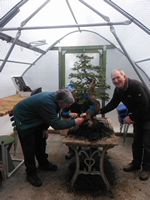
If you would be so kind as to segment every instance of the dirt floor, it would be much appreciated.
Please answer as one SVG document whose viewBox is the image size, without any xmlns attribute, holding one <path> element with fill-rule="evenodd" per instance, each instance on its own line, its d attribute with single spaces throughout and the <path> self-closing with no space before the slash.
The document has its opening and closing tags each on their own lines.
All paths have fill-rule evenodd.
<svg viewBox="0 0 150 200">
<path fill-rule="evenodd" d="M 38 188 L 34 187 L 28 183 L 25 179 L 25 169 L 24 165 L 19 168 L 19 170 L 9 178 L 3 182 L 0 188 L 0 199 L 3 200 L 42 200 L 79 200 L 108 200 L 112 198 L 109 195 L 109 194 L 101 192 L 88 192 L 72 190 L 70 187 L 70 182 L 69 177 L 68 168 L 70 161 L 66 160 L 65 156 L 68 150 L 67 146 L 62 143 L 62 136 L 55 134 L 50 134 L 48 141 L 48 146 L 47 150 L 49 155 L 49 160 L 58 165 L 58 172 L 45 172 L 39 171 L 39 177 L 43 180 L 43 185 Z M 150 200 L 150 189 L 149 191 L 150 183 L 150 179 L 146 181 L 140 181 L 137 173 L 127 173 L 122 170 L 123 166 L 130 162 L 131 158 L 131 149 L 132 137 L 128 137 L 124 145 L 122 141 L 122 137 L 119 137 L 119 145 L 109 150 L 107 154 L 109 157 L 114 169 L 115 173 L 115 183 L 112 187 L 113 197 L 116 200 Z M 17 151 L 18 155 L 21 157 L 20 150 Z"/>
</svg>

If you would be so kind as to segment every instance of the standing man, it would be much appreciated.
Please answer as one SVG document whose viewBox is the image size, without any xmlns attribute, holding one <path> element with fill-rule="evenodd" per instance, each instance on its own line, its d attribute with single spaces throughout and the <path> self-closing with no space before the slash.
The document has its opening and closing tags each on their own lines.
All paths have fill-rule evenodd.
<svg viewBox="0 0 150 200">
<path fill-rule="evenodd" d="M 139 176 L 140 180 L 146 180 L 149 178 L 150 174 L 150 92 L 148 88 L 142 83 L 136 80 L 128 78 L 124 71 L 117 69 L 112 72 L 111 76 L 113 84 L 116 86 L 113 96 L 109 103 L 104 107 L 101 109 L 100 113 L 103 114 L 113 110 L 114 109 L 118 106 L 120 102 L 121 102 L 127 106 L 129 114 L 124 120 L 125 122 L 129 124 L 133 124 L 134 130 L 133 142 L 132 147 L 132 151 L 133 159 L 131 163 L 125 167 L 124 166 L 124 171 L 129 172 L 141 169 L 139 172 Z"/>
<path fill-rule="evenodd" d="M 49 162 L 46 156 L 45 152 L 46 148 L 45 131 L 50 125 L 55 129 L 64 129 L 72 127 L 76 125 L 79 125 L 83 123 L 84 119 L 83 118 L 69 119 L 71 120 L 60 119 L 59 114 L 61 110 L 70 106 L 74 103 L 74 99 L 71 93 L 67 90 L 59 90 L 56 92 L 42 92 L 29 97 L 22 101 L 17 104 L 14 109 L 13 112 L 15 122 L 21 144 L 24 156 L 27 177 L 27 181 L 34 186 L 38 187 L 42 185 L 42 181 L 40 179 L 37 175 L 37 171 L 35 157 L 39 166 L 38 166 L 40 170 L 51 171 L 57 171 L 57 166 Z"/>
</svg>

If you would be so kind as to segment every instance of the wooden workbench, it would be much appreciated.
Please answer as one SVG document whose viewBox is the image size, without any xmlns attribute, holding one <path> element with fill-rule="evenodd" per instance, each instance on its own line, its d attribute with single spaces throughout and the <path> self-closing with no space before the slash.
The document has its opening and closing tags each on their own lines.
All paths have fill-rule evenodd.
<svg viewBox="0 0 150 200">
<path fill-rule="evenodd" d="M 15 135 L 12 135 L 12 133 L 5 135 L 4 136 L 2 132 L 0 135 L 0 159 L 2 167 L 2 172 L 3 178 L 4 180 L 12 175 L 24 162 L 24 160 L 22 159 L 15 159 L 11 158 L 11 156 L 9 150 L 8 150 L 11 145 L 15 142 Z M 18 94 L 19 95 L 15 95 L 6 97 L 0 99 L 0 117 L 2 117 L 10 113 L 13 109 L 16 104 L 26 98 L 28 97 L 26 96 L 22 96 Z M 17 165 L 16 163 L 17 161 L 18 163 Z M 14 163 L 15 160 L 15 164 Z"/>
<path fill-rule="evenodd" d="M 6 97 L 0 99 L 0 116 L 3 116 L 9 114 L 12 110 L 15 105 L 19 102 L 28 97 L 18 95 L 15 95 Z"/>
</svg>

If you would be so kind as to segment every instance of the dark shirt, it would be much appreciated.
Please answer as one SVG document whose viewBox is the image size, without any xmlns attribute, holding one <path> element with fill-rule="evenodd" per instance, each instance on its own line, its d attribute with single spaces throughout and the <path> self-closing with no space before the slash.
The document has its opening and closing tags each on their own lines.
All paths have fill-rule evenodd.
<svg viewBox="0 0 150 200">
<path fill-rule="evenodd" d="M 150 120 L 150 91 L 145 85 L 138 81 L 133 79 L 128 79 L 128 84 L 127 88 L 123 89 L 115 88 L 113 96 L 109 103 L 106 106 L 101 109 L 101 114 L 107 113 L 107 112 L 111 111 L 116 108 L 119 104 L 121 101 L 128 109 L 129 114 L 130 112 L 131 119 L 138 122 L 141 121 L 145 121 Z"/>
<path fill-rule="evenodd" d="M 75 120 L 73 119 L 68 121 L 64 119 L 65 120 L 61 120 L 58 115 L 60 111 L 60 108 L 56 100 L 56 93 L 54 92 L 41 92 L 43 93 L 36 94 L 32 96 L 27 98 L 16 105 L 13 112 L 14 114 L 15 121 L 17 126 L 20 130 L 25 130 L 30 129 L 46 124 L 47 126 L 51 126 L 55 129 L 64 129 L 69 128 L 75 125 Z"/>
<path fill-rule="evenodd" d="M 80 115 L 82 113 L 88 113 L 91 117 L 96 115 L 97 114 L 98 114 L 100 107 L 100 102 L 97 100 L 92 100 L 89 98 L 90 99 L 86 100 L 82 103 L 80 103 L 76 102 L 72 104 L 69 108 L 63 110 L 62 114 L 61 112 L 62 117 L 70 117 L 70 115 L 68 114 L 73 113 L 78 113 Z"/>
</svg>

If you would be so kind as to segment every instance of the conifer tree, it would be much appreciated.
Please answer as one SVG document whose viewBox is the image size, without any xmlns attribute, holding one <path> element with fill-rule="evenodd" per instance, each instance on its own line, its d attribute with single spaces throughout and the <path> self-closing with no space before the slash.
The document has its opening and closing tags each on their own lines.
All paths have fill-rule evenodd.
<svg viewBox="0 0 150 200">
<path fill-rule="evenodd" d="M 73 84 L 77 91 L 76 96 L 79 100 L 82 100 L 86 98 L 86 96 L 96 95 L 96 97 L 105 101 L 109 99 L 109 96 L 106 90 L 111 87 L 107 84 L 106 85 L 105 75 L 105 71 L 102 66 L 99 65 L 97 66 L 91 64 L 91 60 L 94 58 L 84 54 L 78 55 L 77 55 L 78 61 L 75 62 L 73 66 L 72 71 L 69 75 L 70 82 L 73 83 Z"/>
</svg>

